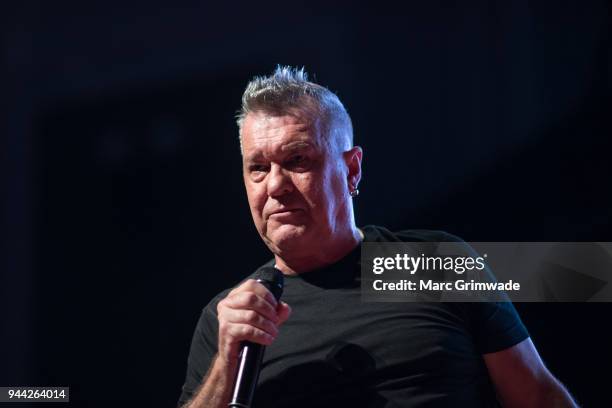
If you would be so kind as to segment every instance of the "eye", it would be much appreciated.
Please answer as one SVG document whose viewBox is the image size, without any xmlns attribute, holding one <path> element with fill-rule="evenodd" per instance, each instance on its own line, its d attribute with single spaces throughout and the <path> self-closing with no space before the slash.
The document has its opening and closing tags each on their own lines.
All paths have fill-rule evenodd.
<svg viewBox="0 0 612 408">
<path fill-rule="evenodd" d="M 263 164 L 253 164 L 249 166 L 249 172 L 265 172 L 268 170 L 268 166 L 267 166 Z"/>
<path fill-rule="evenodd" d="M 292 156 L 287 163 L 288 167 L 293 168 L 305 168 L 308 164 L 309 160 L 307 156 L 305 155 L 300 154 Z"/>
</svg>

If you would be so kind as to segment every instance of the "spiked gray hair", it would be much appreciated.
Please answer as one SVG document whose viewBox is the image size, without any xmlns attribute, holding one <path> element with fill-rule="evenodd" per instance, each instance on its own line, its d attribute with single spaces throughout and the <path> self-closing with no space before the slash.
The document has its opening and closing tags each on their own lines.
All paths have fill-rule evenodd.
<svg viewBox="0 0 612 408">
<path fill-rule="evenodd" d="M 299 69 L 288 66 L 278 65 L 272 75 L 265 77 L 256 77 L 249 82 L 243 94 L 241 110 L 237 113 L 237 124 L 239 128 L 240 143 L 242 152 L 242 125 L 247 115 L 252 112 L 261 112 L 276 115 L 288 114 L 301 116 L 303 115 L 311 121 L 318 121 L 322 135 L 327 143 L 338 152 L 346 151 L 353 146 L 353 131 L 350 117 L 337 96 L 327 88 L 309 81 L 303 67 Z"/>
</svg>

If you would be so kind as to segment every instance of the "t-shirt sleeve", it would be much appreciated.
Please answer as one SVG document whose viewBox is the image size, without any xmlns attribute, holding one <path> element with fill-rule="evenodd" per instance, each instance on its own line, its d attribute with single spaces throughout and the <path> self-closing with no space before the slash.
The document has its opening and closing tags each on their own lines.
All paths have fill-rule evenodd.
<svg viewBox="0 0 612 408">
<path fill-rule="evenodd" d="M 475 344 L 481 354 L 485 354 L 500 351 L 515 345 L 529 337 L 529 333 L 520 318 L 514 306 L 511 302 L 475 302 L 467 304 L 469 312 L 469 318 Z"/>
<path fill-rule="evenodd" d="M 475 344 L 481 354 L 485 354 L 500 351 L 515 345 L 529 337 L 529 334 L 513 304 L 509 301 L 491 302 L 476 302 L 467 304 L 468 316 Z M 464 242 L 467 253 L 471 253 L 475 256 L 479 256 L 471 247 L 460 238 L 451 234 L 443 232 L 440 241 L 453 242 Z M 485 271 L 486 277 L 481 276 L 478 280 L 485 281 L 496 281 L 494 273 L 487 268 Z"/>
<path fill-rule="evenodd" d="M 195 330 L 193 336 L 187 363 L 187 369 L 185 381 L 182 387 L 182 391 L 177 405 L 180 407 L 192 398 L 199 387 L 210 366 L 217 351 L 218 325 L 218 320 L 216 315 L 213 311 L 216 307 L 216 302 L 213 301 L 204 308 L 199 319 Z"/>
</svg>

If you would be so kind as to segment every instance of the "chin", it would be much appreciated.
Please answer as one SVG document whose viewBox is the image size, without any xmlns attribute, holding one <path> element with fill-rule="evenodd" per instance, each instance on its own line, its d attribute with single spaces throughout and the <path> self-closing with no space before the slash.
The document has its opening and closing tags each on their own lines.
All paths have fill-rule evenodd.
<svg viewBox="0 0 612 408">
<path fill-rule="evenodd" d="M 289 251 L 300 246 L 303 242 L 302 238 L 306 235 L 306 227 L 303 225 L 284 224 L 277 227 L 267 233 L 267 239 L 273 247 L 281 251 Z"/>
</svg>

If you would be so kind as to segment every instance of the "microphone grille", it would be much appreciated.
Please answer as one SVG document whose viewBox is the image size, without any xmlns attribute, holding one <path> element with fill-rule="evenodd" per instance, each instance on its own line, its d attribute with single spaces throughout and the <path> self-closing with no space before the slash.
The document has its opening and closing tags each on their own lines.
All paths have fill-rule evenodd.
<svg viewBox="0 0 612 408">
<path fill-rule="evenodd" d="M 275 268 L 270 266 L 266 266 L 258 270 L 255 275 L 254 278 L 265 286 L 270 290 L 277 300 L 279 300 L 282 294 L 284 285 L 284 277 L 281 271 Z"/>
</svg>

